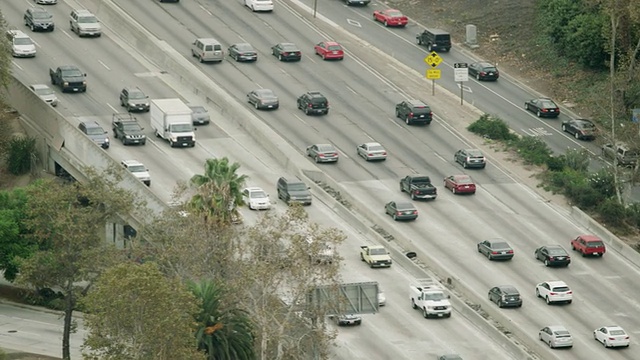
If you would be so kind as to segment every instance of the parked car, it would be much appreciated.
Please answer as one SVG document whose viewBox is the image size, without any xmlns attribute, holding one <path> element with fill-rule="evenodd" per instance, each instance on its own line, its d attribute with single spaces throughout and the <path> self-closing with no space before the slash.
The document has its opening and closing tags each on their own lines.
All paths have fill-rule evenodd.
<svg viewBox="0 0 640 360">
<path fill-rule="evenodd" d="M 382 10 L 377 10 L 373 12 L 373 17 L 374 21 L 383 23 L 386 27 L 390 26 L 405 27 L 408 22 L 408 18 L 402 14 L 399 10 L 393 9 L 386 9 Z"/>
<path fill-rule="evenodd" d="M 470 176 L 466 175 L 452 175 L 444 178 L 444 187 L 451 190 L 453 194 L 463 194 L 461 193 L 475 194 L 476 190 L 476 186 Z"/>
<path fill-rule="evenodd" d="M 496 81 L 499 77 L 499 71 L 495 65 L 487 62 L 473 62 L 468 67 L 468 72 L 469 76 L 475 77 L 478 81 L 485 80 L 492 80 Z"/>
<path fill-rule="evenodd" d="M 511 260 L 514 255 L 514 251 L 511 247 L 505 240 L 501 239 L 488 239 L 490 240 L 485 240 L 477 244 L 477 248 L 478 252 L 486 256 L 490 260 Z"/>
<path fill-rule="evenodd" d="M 465 168 L 486 168 L 486 158 L 480 150 L 476 149 L 459 149 L 454 155 L 454 160 L 459 163 Z"/>
<path fill-rule="evenodd" d="M 344 59 L 344 52 L 341 45 L 339 43 L 331 41 L 322 41 L 314 46 L 314 50 L 317 55 L 321 56 L 323 60 L 327 60 L 331 59 L 342 60 Z"/>
<path fill-rule="evenodd" d="M 595 125 L 592 121 L 584 119 L 570 119 L 562 122 L 562 129 L 563 131 L 573 135 L 576 139 L 581 140 L 591 140 L 595 139 L 596 135 L 597 129 Z"/>
<path fill-rule="evenodd" d="M 607 348 L 612 347 L 629 347 L 630 343 L 630 338 L 623 328 L 619 326 L 604 326 L 597 329 L 593 331 L 594 339 L 598 341 L 603 344 L 603 346 Z"/>
<path fill-rule="evenodd" d="M 311 157 L 316 163 L 325 162 L 338 162 L 339 158 L 339 154 L 333 145 L 329 144 L 315 144 L 310 146 L 306 150 L 307 156 Z"/>
<path fill-rule="evenodd" d="M 189 107 L 192 111 L 192 115 L 191 116 L 193 125 L 205 125 L 210 123 L 210 116 L 207 109 L 205 107 L 197 105 L 189 105 Z"/>
<path fill-rule="evenodd" d="M 572 291 L 565 282 L 561 281 L 546 281 L 536 285 L 536 289 L 535 291 L 536 297 L 544 299 L 549 306 L 552 303 L 560 302 L 565 303 L 571 304 L 573 295 Z"/>
<path fill-rule="evenodd" d="M 228 49 L 228 55 L 236 61 L 239 62 L 244 61 L 248 62 L 252 62 L 257 61 L 258 57 L 257 51 L 253 47 L 250 43 L 238 43 L 231 45 Z"/>
<path fill-rule="evenodd" d="M 55 108 L 58 104 L 58 99 L 53 90 L 46 85 L 42 84 L 34 84 L 29 87 L 38 97 Z"/>
<path fill-rule="evenodd" d="M 540 341 L 547 343 L 550 348 L 557 348 L 562 347 L 571 348 L 573 345 L 573 339 L 570 333 L 564 326 L 558 325 L 554 325 L 545 327 L 539 331 L 539 337 Z"/>
<path fill-rule="evenodd" d="M 560 110 L 556 103 L 550 99 L 546 98 L 539 98 L 537 99 L 532 99 L 526 102 L 525 103 L 525 109 L 534 113 L 539 117 L 558 117 L 560 114 Z"/>
<path fill-rule="evenodd" d="M 338 326 L 340 326 L 361 325 L 362 321 L 362 320 L 361 316 L 353 314 L 347 314 L 343 315 L 340 315 L 336 317 L 336 321 Z"/>
<path fill-rule="evenodd" d="M 602 257 L 606 251 L 605 243 L 598 237 L 594 235 L 580 235 L 571 241 L 572 250 L 577 251 L 581 253 L 583 257 L 588 255 L 593 256 L 597 256 Z"/>
<path fill-rule="evenodd" d="M 536 249 L 534 254 L 536 258 L 544 263 L 546 267 L 553 266 L 567 266 L 571 263 L 571 258 L 567 252 L 562 246 L 558 245 L 545 245 L 547 246 L 542 246 Z"/>
<path fill-rule="evenodd" d="M 365 143 L 357 146 L 356 150 L 358 155 L 363 158 L 367 161 L 375 160 L 379 160 L 384 161 L 387 157 L 387 153 L 383 146 L 378 143 L 373 142 L 369 143 Z"/>
<path fill-rule="evenodd" d="M 300 49 L 296 45 L 292 43 L 279 43 L 271 47 L 273 57 L 274 56 L 276 57 L 281 61 L 300 61 L 302 57 L 302 53 Z"/>
<path fill-rule="evenodd" d="M 413 220 L 417 219 L 418 215 L 418 211 L 416 207 L 410 202 L 399 202 L 391 201 L 385 205 L 385 210 L 386 214 L 392 217 L 394 221 L 403 220 Z"/>
<path fill-rule="evenodd" d="M 507 307 L 521 307 L 523 302 L 519 292 L 514 286 L 510 285 L 502 285 L 493 287 L 489 290 L 488 295 L 489 300 L 497 304 L 500 308 Z"/>
<path fill-rule="evenodd" d="M 271 207 L 271 202 L 269 196 L 262 188 L 258 187 L 248 187 L 243 190 L 242 194 L 243 196 L 243 202 L 247 205 L 249 209 L 254 210 L 269 210 Z"/>
<path fill-rule="evenodd" d="M 277 95 L 270 89 L 257 89 L 252 91 L 247 94 L 247 101 L 251 104 L 257 109 L 278 109 L 279 105 L 279 100 Z"/>
</svg>

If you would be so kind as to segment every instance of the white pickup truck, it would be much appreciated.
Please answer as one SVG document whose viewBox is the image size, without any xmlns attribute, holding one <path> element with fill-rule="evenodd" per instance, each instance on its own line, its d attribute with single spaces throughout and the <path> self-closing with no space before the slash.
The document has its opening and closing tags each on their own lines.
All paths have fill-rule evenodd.
<svg viewBox="0 0 640 360">
<path fill-rule="evenodd" d="M 451 317 L 452 306 L 449 300 L 450 296 L 445 294 L 443 289 L 438 282 L 432 279 L 417 279 L 414 283 L 410 284 L 410 298 L 413 309 L 419 308 L 422 310 L 424 318 L 435 317 Z"/>
</svg>

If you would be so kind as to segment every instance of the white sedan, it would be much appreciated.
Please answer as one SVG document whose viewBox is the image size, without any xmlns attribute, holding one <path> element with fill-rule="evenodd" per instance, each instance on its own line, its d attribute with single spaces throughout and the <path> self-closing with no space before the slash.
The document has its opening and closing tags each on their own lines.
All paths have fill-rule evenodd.
<svg viewBox="0 0 640 360">
<path fill-rule="evenodd" d="M 630 344 L 630 338 L 623 328 L 616 326 L 604 326 L 593 331 L 594 339 L 602 343 L 604 347 L 628 347 Z"/>
<path fill-rule="evenodd" d="M 249 7 L 253 12 L 260 11 L 273 11 L 274 7 L 273 1 L 271 0 L 244 0 L 245 4 L 245 6 Z"/>
<path fill-rule="evenodd" d="M 271 202 L 269 196 L 262 188 L 258 187 L 248 187 L 243 190 L 243 202 L 252 210 L 267 210 L 271 208 Z"/>
<path fill-rule="evenodd" d="M 387 152 L 381 144 L 374 142 L 369 143 L 365 143 L 357 146 L 357 154 L 362 157 L 367 161 L 374 160 L 379 160 L 384 161 L 387 157 Z"/>
</svg>

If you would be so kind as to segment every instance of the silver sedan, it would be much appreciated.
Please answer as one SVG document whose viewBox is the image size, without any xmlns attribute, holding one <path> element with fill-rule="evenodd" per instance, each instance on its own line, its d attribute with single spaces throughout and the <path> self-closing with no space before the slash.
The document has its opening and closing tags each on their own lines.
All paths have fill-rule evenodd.
<svg viewBox="0 0 640 360">
<path fill-rule="evenodd" d="M 257 89 L 252 91 L 247 94 L 247 101 L 251 104 L 257 109 L 277 109 L 279 106 L 279 100 L 276 94 L 272 90 L 268 89 Z"/>
<path fill-rule="evenodd" d="M 367 161 L 374 160 L 379 160 L 384 161 L 387 157 L 387 152 L 381 144 L 374 142 L 369 143 L 360 144 L 357 148 L 357 154 L 363 158 Z"/>
</svg>

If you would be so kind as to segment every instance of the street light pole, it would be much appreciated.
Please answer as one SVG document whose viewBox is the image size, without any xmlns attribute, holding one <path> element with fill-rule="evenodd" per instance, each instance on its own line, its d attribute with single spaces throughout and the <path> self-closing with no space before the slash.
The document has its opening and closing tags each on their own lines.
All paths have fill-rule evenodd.
<svg viewBox="0 0 640 360">
<path fill-rule="evenodd" d="M 317 8 L 317 4 L 318 0 L 314 0 L 313 7 L 313 17 L 316 18 Z"/>
</svg>

